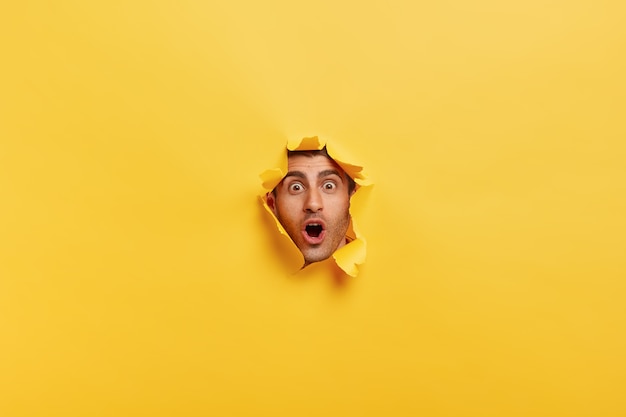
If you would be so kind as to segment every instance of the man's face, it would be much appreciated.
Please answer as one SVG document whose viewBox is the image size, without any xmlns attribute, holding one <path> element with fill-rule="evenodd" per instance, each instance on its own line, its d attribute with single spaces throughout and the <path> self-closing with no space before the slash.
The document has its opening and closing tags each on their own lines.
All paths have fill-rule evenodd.
<svg viewBox="0 0 626 417">
<path fill-rule="evenodd" d="M 345 244 L 346 234 L 350 221 L 349 209 L 350 205 L 350 196 L 346 174 L 335 162 L 323 155 L 291 155 L 288 161 L 288 173 L 275 190 L 275 196 L 270 192 L 267 199 L 268 204 L 291 238 L 304 256 L 305 265 L 329 258 L 333 252 Z"/>
</svg>

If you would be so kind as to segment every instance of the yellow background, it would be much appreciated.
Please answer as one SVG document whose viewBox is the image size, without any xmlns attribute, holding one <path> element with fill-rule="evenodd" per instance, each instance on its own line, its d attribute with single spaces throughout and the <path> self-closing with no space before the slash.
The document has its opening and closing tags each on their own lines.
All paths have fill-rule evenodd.
<svg viewBox="0 0 626 417">
<path fill-rule="evenodd" d="M 118 1 L 4 1 L 0 11 L 0 416 L 37 416 L 626 416 L 626 143 L 626 31 L 623 1 L 591 1 L 297 2 Z M 296 276 L 288 274 L 272 243 L 272 225 L 258 202 L 259 173 L 272 165 L 288 137 L 326 135 L 341 144 L 368 170 L 374 183 L 359 225 L 368 242 L 368 258 L 357 279 L 341 279 L 319 264 Z"/>
</svg>

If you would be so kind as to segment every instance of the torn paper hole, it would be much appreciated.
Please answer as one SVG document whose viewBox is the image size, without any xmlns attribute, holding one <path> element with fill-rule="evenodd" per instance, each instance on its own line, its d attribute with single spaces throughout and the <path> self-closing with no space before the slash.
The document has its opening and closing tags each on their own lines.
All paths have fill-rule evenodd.
<svg viewBox="0 0 626 417">
<path fill-rule="evenodd" d="M 353 163 L 336 145 L 314 136 L 288 141 L 286 150 L 283 154 L 278 167 L 268 169 L 260 175 L 265 192 L 261 196 L 261 202 L 269 214 L 273 216 L 277 229 L 298 250 L 289 252 L 299 253 L 299 265 L 303 268 L 309 265 L 332 257 L 340 268 L 347 274 L 354 277 L 358 274 L 357 266 L 365 262 L 366 247 L 365 240 L 356 227 L 355 214 L 360 210 L 352 201 L 352 197 L 363 187 L 370 185 L 362 166 Z M 291 258 L 293 254 L 285 254 Z"/>
</svg>

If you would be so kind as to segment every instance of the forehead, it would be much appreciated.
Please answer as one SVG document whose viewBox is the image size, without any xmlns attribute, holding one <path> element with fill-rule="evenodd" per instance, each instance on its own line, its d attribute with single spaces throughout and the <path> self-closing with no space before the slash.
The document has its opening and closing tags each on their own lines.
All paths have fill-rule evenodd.
<svg viewBox="0 0 626 417">
<path fill-rule="evenodd" d="M 334 169 L 343 174 L 344 172 L 335 161 L 323 155 L 290 155 L 288 158 L 288 171 L 293 171 L 312 172 L 316 173 L 325 170 Z"/>
</svg>

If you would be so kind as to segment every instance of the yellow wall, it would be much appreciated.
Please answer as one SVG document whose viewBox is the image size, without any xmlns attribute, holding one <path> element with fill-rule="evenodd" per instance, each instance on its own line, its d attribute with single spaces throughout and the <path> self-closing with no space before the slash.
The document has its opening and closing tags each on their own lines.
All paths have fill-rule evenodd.
<svg viewBox="0 0 626 417">
<path fill-rule="evenodd" d="M 557 1 L 387 2 L 121 1 L 3 2 L 0 13 L 0 416 L 45 416 L 604 416 L 626 416 L 626 254 L 626 43 L 625 8 L 620 1 Z M 288 138 L 317 134 L 338 141 L 366 167 L 373 182 L 359 225 L 368 242 L 368 258 L 357 279 L 338 276 L 322 264 L 291 276 L 275 251 L 271 221 L 258 203 L 259 173 L 271 165 Z"/>
</svg>

